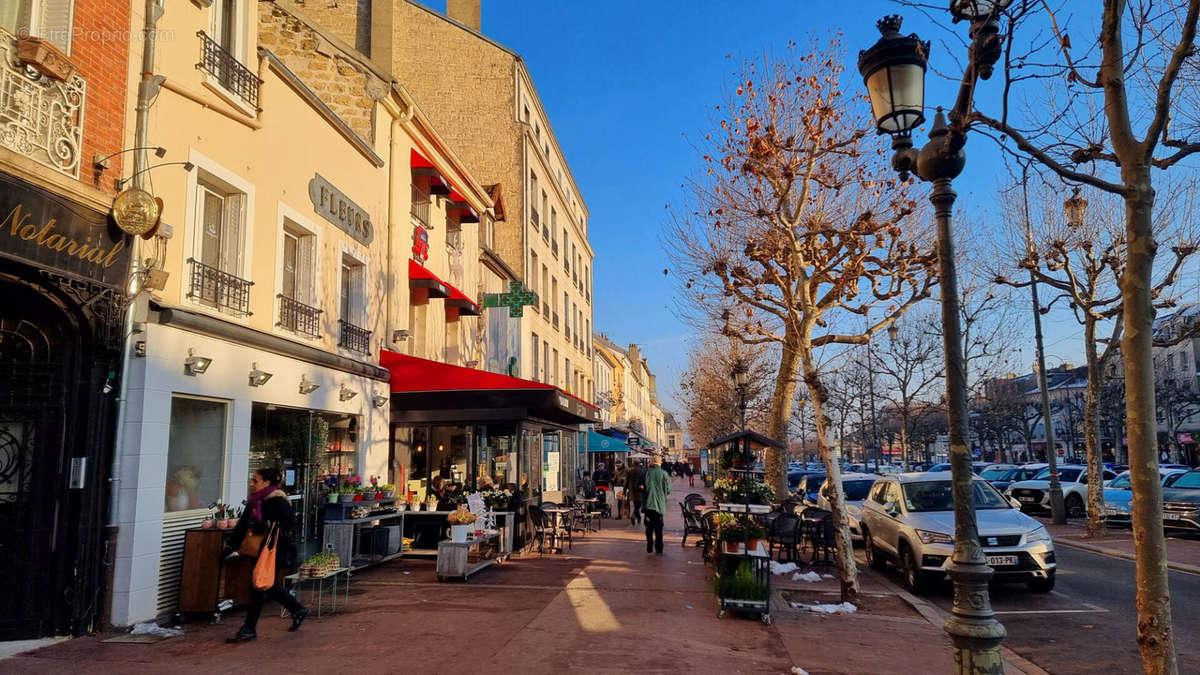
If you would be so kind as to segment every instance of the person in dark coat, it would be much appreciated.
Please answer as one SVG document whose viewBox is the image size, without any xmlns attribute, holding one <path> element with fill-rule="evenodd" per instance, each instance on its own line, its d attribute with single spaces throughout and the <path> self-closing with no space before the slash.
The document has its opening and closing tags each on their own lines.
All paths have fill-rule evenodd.
<svg viewBox="0 0 1200 675">
<path fill-rule="evenodd" d="M 297 561 L 294 533 L 295 524 L 292 508 L 286 493 L 280 489 L 281 473 L 275 468 L 263 468 L 255 471 L 249 482 L 251 493 L 244 503 L 245 507 L 230 540 L 234 557 L 248 532 L 266 535 L 274 525 L 277 529 L 275 585 L 266 590 L 258 590 L 251 585 L 250 598 L 244 624 L 232 638 L 226 639 L 229 644 L 256 640 L 256 625 L 267 600 L 276 600 L 290 612 L 292 624 L 288 631 L 296 631 L 311 611 L 284 589 L 283 579 L 295 569 Z"/>
<path fill-rule="evenodd" d="M 629 496 L 630 504 L 630 519 L 631 525 L 636 525 L 642 521 L 641 507 L 644 490 L 644 479 L 646 468 L 640 465 L 635 468 L 632 466 L 627 476 L 626 487 L 626 491 Z"/>
</svg>

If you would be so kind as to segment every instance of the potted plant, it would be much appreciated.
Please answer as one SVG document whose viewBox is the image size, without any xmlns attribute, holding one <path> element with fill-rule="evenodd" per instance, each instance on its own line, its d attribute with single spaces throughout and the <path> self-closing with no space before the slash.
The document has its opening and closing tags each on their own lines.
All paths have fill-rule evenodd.
<svg viewBox="0 0 1200 675">
<path fill-rule="evenodd" d="M 451 541 L 458 543 L 466 543 L 470 525 L 476 521 L 476 516 L 465 508 L 461 504 L 456 510 L 447 516 L 447 520 L 451 526 Z"/>
<path fill-rule="evenodd" d="M 717 575 L 715 584 L 718 596 L 725 599 L 763 601 L 768 599 L 768 589 L 766 584 L 754 578 L 749 560 L 744 560 L 733 571 Z"/>
<path fill-rule="evenodd" d="M 767 546 L 766 538 L 767 534 L 765 529 L 755 521 L 751 521 L 744 525 L 746 534 L 747 548 L 748 552 L 754 552 L 761 549 L 766 552 Z"/>
<path fill-rule="evenodd" d="M 379 486 L 383 498 L 393 498 L 395 495 L 395 490 L 394 485 L 390 484 L 383 484 Z"/>
<path fill-rule="evenodd" d="M 719 540 L 723 542 L 725 552 L 733 554 L 745 552 L 746 528 L 742 523 L 735 520 L 721 527 L 719 533 Z"/>
</svg>

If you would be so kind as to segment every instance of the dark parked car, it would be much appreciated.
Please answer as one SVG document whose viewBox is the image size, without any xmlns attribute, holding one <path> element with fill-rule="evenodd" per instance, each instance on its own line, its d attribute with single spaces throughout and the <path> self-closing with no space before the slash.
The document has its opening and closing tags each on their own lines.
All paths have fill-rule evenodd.
<svg viewBox="0 0 1200 675">
<path fill-rule="evenodd" d="M 987 475 L 983 476 L 986 479 L 997 489 L 1003 492 L 1014 482 L 1032 479 L 1038 473 L 1046 466 L 1043 464 L 1032 464 L 1024 466 L 1010 469 L 993 478 L 989 479 Z"/>
<path fill-rule="evenodd" d="M 808 469 L 789 469 L 787 475 L 788 489 L 794 492 L 803 478 L 808 475 L 819 474 L 823 476 L 825 472 Z"/>
<path fill-rule="evenodd" d="M 1164 527 L 1168 529 L 1200 532 L 1200 469 L 1194 469 L 1177 477 L 1168 488 L 1162 490 Z"/>
<path fill-rule="evenodd" d="M 819 497 L 819 490 L 827 476 L 823 473 L 810 473 L 801 478 L 796 491 L 796 495 L 808 506 L 817 506 Z"/>
</svg>

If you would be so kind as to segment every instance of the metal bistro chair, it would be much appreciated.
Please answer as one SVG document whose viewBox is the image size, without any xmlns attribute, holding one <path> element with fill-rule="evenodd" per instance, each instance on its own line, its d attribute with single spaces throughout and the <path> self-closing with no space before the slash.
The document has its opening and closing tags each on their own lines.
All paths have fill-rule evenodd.
<svg viewBox="0 0 1200 675">
<path fill-rule="evenodd" d="M 679 502 L 684 526 L 684 534 L 681 542 L 681 546 L 686 546 L 687 537 L 689 533 L 699 534 L 703 535 L 703 529 L 700 519 L 690 503 L 686 502 Z"/>
<path fill-rule="evenodd" d="M 543 501 L 540 507 L 546 520 L 549 529 L 555 542 L 559 545 L 555 548 L 561 549 L 561 541 L 564 537 L 568 543 L 568 548 L 573 548 L 573 538 L 572 534 L 575 524 L 576 515 L 574 509 L 569 509 L 567 513 L 553 515 L 546 513 L 545 509 L 560 509 L 559 504 L 555 502 Z"/>
<path fill-rule="evenodd" d="M 595 526 L 596 522 L 594 513 L 588 509 L 587 504 L 572 500 L 569 505 L 572 510 L 571 519 L 571 529 L 585 534 L 589 531 L 596 531 Z"/>
<path fill-rule="evenodd" d="M 554 535 L 552 526 L 550 526 L 547 514 L 539 507 L 531 505 L 528 508 L 528 512 L 533 528 L 533 536 L 530 540 L 529 545 L 531 551 L 535 539 L 538 544 L 538 551 L 539 555 L 543 554 L 546 539 L 551 537 L 551 547 L 553 552 L 554 544 Z"/>
<path fill-rule="evenodd" d="M 793 513 L 779 513 L 771 522 L 768 531 L 769 556 L 774 557 L 776 547 L 780 552 L 779 562 L 800 562 L 800 551 L 802 519 Z"/>
<path fill-rule="evenodd" d="M 826 512 L 815 524 L 813 528 L 813 536 L 811 540 L 813 547 L 813 553 L 810 564 L 820 563 L 825 564 L 832 564 L 832 554 L 836 551 L 836 533 L 831 512 Z M 821 559 L 817 560 L 820 554 Z"/>
<path fill-rule="evenodd" d="M 719 513 L 716 509 L 713 509 L 700 514 L 699 518 L 701 526 L 701 543 L 703 546 L 703 556 L 706 561 L 710 560 L 712 554 L 716 548 L 716 537 L 717 531 L 716 518 Z"/>
</svg>

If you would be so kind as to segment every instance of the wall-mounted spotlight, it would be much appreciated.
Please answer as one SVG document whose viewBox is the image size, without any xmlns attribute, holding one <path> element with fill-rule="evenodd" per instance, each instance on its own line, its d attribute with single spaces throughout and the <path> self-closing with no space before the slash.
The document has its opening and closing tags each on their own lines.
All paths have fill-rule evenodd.
<svg viewBox="0 0 1200 675">
<path fill-rule="evenodd" d="M 185 171 L 190 172 L 196 167 L 191 161 L 181 161 L 179 162 L 167 162 L 148 167 L 124 179 L 119 178 L 114 180 L 114 185 L 117 190 L 121 191 L 126 183 L 132 181 L 135 177 L 153 169 L 165 166 L 178 165 L 182 165 Z"/>
<path fill-rule="evenodd" d="M 184 362 L 185 372 L 187 375 L 192 376 L 205 373 L 211 364 L 212 359 L 204 356 L 196 356 L 193 349 L 189 348 L 187 357 Z"/>
<path fill-rule="evenodd" d="M 373 405 L 378 408 L 384 407 L 391 400 L 386 396 L 377 394 L 372 397 Z"/>
<path fill-rule="evenodd" d="M 302 375 L 299 386 L 299 394 L 309 394 L 319 388 L 319 384 L 309 381 L 306 375 Z"/>
<path fill-rule="evenodd" d="M 339 388 L 339 401 L 347 401 L 353 398 L 357 395 L 357 392 L 350 389 L 343 384 Z"/>
<path fill-rule="evenodd" d="M 256 362 L 252 364 L 252 369 L 249 373 L 249 386 L 256 387 L 261 386 L 271 379 L 274 374 L 258 369 Z"/>
</svg>

